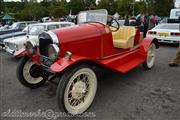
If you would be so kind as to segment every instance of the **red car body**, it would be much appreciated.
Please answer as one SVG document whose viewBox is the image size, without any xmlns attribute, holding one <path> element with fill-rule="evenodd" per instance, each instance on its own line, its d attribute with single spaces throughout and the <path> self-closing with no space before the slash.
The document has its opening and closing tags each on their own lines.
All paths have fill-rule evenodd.
<svg viewBox="0 0 180 120">
<path fill-rule="evenodd" d="M 136 47 L 127 49 L 118 49 L 113 46 L 113 40 L 112 33 L 109 27 L 99 23 L 88 23 L 86 24 L 82 24 L 67 28 L 59 29 L 53 31 L 58 38 L 60 45 L 59 43 L 60 51 L 61 49 L 60 54 L 58 58 L 49 68 L 50 71 L 55 73 L 59 73 L 64 71 L 70 67 L 76 64 L 83 63 L 90 63 L 90 64 L 103 66 L 110 69 L 123 73 L 125 73 L 137 66 L 145 61 L 147 57 L 147 53 L 148 49 L 151 44 L 151 43 L 155 43 L 157 47 L 158 47 L 156 39 L 146 38 L 141 42 L 140 41 L 140 33 L 138 29 L 136 31 L 135 41 L 134 43 Z M 40 57 L 39 48 L 37 48 L 35 56 L 28 53 L 28 52 L 24 50 L 20 50 L 20 52 L 15 54 L 17 56 L 25 52 L 36 64 L 41 65 Z M 67 59 L 65 58 L 65 54 L 68 50 L 69 51 L 73 54 L 72 55 L 71 59 Z"/>
<path fill-rule="evenodd" d="M 59 108 L 63 112 L 67 112 L 74 115 L 81 114 L 87 110 L 92 103 L 96 93 L 97 87 L 97 77 L 94 68 L 99 67 L 107 68 L 121 73 L 125 73 L 142 63 L 145 69 L 150 69 L 153 67 L 155 59 L 155 47 L 158 47 L 157 39 L 145 38 L 144 40 L 139 30 L 140 29 L 130 26 L 120 28 L 118 21 L 113 18 L 109 22 L 107 19 L 107 10 L 89 10 L 91 11 L 80 12 L 78 20 L 80 20 L 79 25 L 73 26 L 67 28 L 59 29 L 42 33 L 39 37 L 39 43 L 38 45 L 28 40 L 24 48 L 15 53 L 16 57 L 23 54 L 26 55 L 22 58 L 17 67 L 17 77 L 21 84 L 26 87 L 33 88 L 37 88 L 43 85 L 47 80 L 49 81 L 59 79 L 59 83 L 57 89 L 57 100 Z M 114 19 L 118 26 L 111 24 Z"/>
</svg>

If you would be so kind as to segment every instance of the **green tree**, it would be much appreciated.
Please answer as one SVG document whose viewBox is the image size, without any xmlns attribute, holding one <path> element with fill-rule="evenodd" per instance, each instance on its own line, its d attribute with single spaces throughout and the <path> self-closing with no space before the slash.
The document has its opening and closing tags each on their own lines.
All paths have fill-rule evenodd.
<svg viewBox="0 0 180 120">
<path fill-rule="evenodd" d="M 56 18 L 59 18 L 68 14 L 67 4 L 66 0 L 62 0 L 60 1 L 53 1 L 49 9 L 51 9 L 50 16 L 52 16 Z"/>
<path fill-rule="evenodd" d="M 49 16 L 48 15 L 47 9 L 40 4 L 38 3 L 31 3 L 33 2 L 29 3 L 26 5 L 25 6 L 25 7 L 21 12 L 19 16 L 21 20 L 36 20 L 40 19 L 45 16 Z"/>
<path fill-rule="evenodd" d="M 55 18 L 59 18 L 64 16 L 67 15 L 67 11 L 63 8 L 60 6 L 59 6 L 55 8 L 51 11 L 50 15 L 54 17 Z"/>
<path fill-rule="evenodd" d="M 25 3 L 19 2 L 7 2 L 3 3 L 5 4 L 5 12 L 10 13 L 17 13 L 21 11 L 23 11 L 21 10 L 25 8 L 24 7 Z"/>
<path fill-rule="evenodd" d="M 119 14 L 124 16 L 125 15 L 133 15 L 133 0 L 117 0 L 117 6 L 118 4 L 117 10 Z"/>
<path fill-rule="evenodd" d="M 0 0 L 0 15 L 4 10 L 4 1 L 2 0 Z"/>
<path fill-rule="evenodd" d="M 145 0 L 147 1 L 148 9 L 149 13 L 154 13 L 160 16 L 169 16 L 170 11 L 173 7 L 174 6 L 174 2 L 171 0 Z"/>
<path fill-rule="evenodd" d="M 135 2 L 135 15 L 137 15 L 142 12 L 146 13 L 147 11 L 148 13 L 147 6 L 146 2 L 142 1 L 138 2 Z"/>
<path fill-rule="evenodd" d="M 84 0 L 70 0 L 69 4 L 68 2 L 68 7 L 70 11 L 71 9 L 72 14 L 76 15 L 77 14 L 81 11 L 85 10 L 85 5 Z"/>
<path fill-rule="evenodd" d="M 100 9 L 107 9 L 109 14 L 111 14 L 111 15 L 115 13 L 116 11 L 117 6 L 117 2 L 112 1 L 108 0 L 102 0 L 98 2 L 97 8 Z"/>
<path fill-rule="evenodd" d="M 96 9 L 96 0 L 84 0 L 85 4 L 85 9 L 89 10 L 92 9 Z"/>
</svg>

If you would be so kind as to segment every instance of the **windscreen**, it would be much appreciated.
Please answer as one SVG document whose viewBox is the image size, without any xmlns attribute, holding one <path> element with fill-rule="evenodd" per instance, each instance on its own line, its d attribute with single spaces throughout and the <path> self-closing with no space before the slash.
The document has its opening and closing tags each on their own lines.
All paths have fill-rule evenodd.
<svg viewBox="0 0 180 120">
<path fill-rule="evenodd" d="M 79 25 L 80 23 L 95 22 L 99 22 L 103 24 L 107 24 L 107 17 L 108 13 L 107 15 L 107 10 L 102 9 L 100 10 L 95 10 L 83 11 L 79 13 L 78 17 L 78 21 Z"/>
<path fill-rule="evenodd" d="M 14 23 L 9 27 L 12 29 L 17 29 L 18 27 L 18 23 Z"/>
<path fill-rule="evenodd" d="M 35 26 L 36 25 L 32 26 L 31 27 L 29 31 L 29 35 L 38 35 L 42 33 L 45 29 L 45 26 L 43 25 L 37 25 Z"/>
</svg>

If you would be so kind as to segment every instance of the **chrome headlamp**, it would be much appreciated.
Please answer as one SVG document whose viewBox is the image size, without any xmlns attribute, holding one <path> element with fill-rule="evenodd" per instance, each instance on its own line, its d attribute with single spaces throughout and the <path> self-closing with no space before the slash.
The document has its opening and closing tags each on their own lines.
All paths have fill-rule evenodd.
<svg viewBox="0 0 180 120">
<path fill-rule="evenodd" d="M 14 43 L 9 42 L 5 42 L 5 46 L 7 49 L 7 47 L 12 50 L 16 50 L 17 49 L 17 45 Z"/>
<path fill-rule="evenodd" d="M 35 52 L 36 44 L 35 43 L 31 41 L 27 41 L 25 45 L 26 48 L 30 54 L 34 55 L 36 51 Z"/>
<path fill-rule="evenodd" d="M 60 51 L 59 47 L 57 46 L 59 45 L 54 44 L 50 44 L 48 48 L 48 55 L 49 59 L 52 59 L 50 60 L 55 61 L 59 55 Z"/>
</svg>

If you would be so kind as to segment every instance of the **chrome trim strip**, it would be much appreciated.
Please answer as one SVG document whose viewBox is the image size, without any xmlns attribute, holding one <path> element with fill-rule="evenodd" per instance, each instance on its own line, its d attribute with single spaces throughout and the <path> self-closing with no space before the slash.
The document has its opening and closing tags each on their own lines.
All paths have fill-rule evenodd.
<svg viewBox="0 0 180 120">
<path fill-rule="evenodd" d="M 57 36 L 54 32 L 50 31 L 49 31 L 45 33 L 49 34 L 52 39 L 53 43 L 58 45 L 59 43 L 58 37 Z"/>
<path fill-rule="evenodd" d="M 113 57 L 124 54 L 134 51 L 140 47 L 136 47 L 134 48 L 133 48 L 127 51 L 120 53 L 115 54 L 108 56 L 102 58 L 101 60 L 102 60 Z"/>
</svg>

